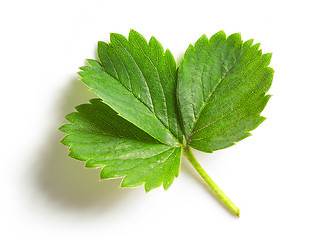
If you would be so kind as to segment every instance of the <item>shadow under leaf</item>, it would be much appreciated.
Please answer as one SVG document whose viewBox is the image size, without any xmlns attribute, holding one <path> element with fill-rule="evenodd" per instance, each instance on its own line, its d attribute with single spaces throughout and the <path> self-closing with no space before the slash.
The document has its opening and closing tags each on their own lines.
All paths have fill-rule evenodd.
<svg viewBox="0 0 317 240">
<path fill-rule="evenodd" d="M 99 181 L 99 169 L 88 169 L 84 167 L 85 163 L 68 157 L 69 152 L 66 146 L 59 143 L 65 134 L 61 133 L 58 129 L 67 120 L 64 120 L 65 115 L 75 110 L 74 107 L 80 104 L 88 102 L 89 99 L 96 98 L 96 95 L 90 93 L 85 85 L 77 79 L 79 77 L 74 77 L 71 81 L 70 86 L 61 94 L 61 98 L 57 104 L 52 114 L 55 119 L 56 116 L 56 124 L 47 135 L 46 140 L 41 143 L 39 154 L 31 171 L 35 172 L 35 177 L 36 187 L 39 193 L 45 195 L 48 201 L 58 205 L 64 209 L 78 211 L 90 211 L 103 212 L 100 210 L 113 210 L 114 206 L 121 207 L 117 203 L 123 200 L 127 200 L 127 196 L 137 192 L 132 189 L 119 189 L 121 179 L 103 180 Z"/>
</svg>

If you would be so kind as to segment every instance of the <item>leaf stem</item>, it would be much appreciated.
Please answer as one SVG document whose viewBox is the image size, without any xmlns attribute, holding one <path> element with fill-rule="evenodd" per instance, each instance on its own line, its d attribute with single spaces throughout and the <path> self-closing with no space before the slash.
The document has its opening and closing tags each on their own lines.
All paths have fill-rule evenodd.
<svg viewBox="0 0 317 240">
<path fill-rule="evenodd" d="M 216 194 L 219 198 L 235 215 L 239 217 L 240 215 L 240 211 L 238 207 L 234 204 L 216 184 L 208 175 L 202 167 L 198 162 L 188 146 L 183 148 L 184 154 L 189 161 L 196 170 L 208 185 Z"/>
</svg>

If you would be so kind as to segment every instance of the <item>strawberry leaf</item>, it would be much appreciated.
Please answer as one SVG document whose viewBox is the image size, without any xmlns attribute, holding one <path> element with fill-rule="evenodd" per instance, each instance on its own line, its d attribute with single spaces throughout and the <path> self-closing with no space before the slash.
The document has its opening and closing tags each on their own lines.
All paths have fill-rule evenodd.
<svg viewBox="0 0 317 240">
<path fill-rule="evenodd" d="M 102 99 L 92 99 L 89 104 L 85 104 L 75 107 L 77 111 L 65 116 L 70 123 L 62 126 L 60 130 L 68 135 L 61 142 L 70 148 L 70 156 L 79 160 L 86 161 L 86 168 L 102 168 L 100 178 L 123 178 L 121 186 L 126 187 L 145 186 L 145 190 L 149 191 L 163 184 L 164 189 L 168 189 L 179 172 L 181 156 L 182 152 L 209 186 L 226 205 L 230 209 L 239 217 L 240 211 L 207 174 L 191 152 L 190 147 L 206 152 L 211 152 L 228 147 L 250 135 L 250 132 L 266 119 L 260 115 L 271 96 L 266 94 L 272 84 L 273 70 L 269 66 L 272 54 L 262 54 L 258 44 L 253 44 L 252 40 L 242 42 L 240 34 L 233 34 L 227 37 L 223 31 L 217 33 L 209 39 L 204 35 L 193 45 L 189 46 L 177 70 L 174 58 L 169 50 L 164 51 L 160 43 L 153 36 L 148 43 L 139 33 L 131 30 L 128 39 L 118 34 L 111 34 L 110 43 L 98 42 L 98 54 L 100 62 L 95 60 L 87 60 L 89 65 L 81 68 L 79 74 L 86 85 Z"/>
<path fill-rule="evenodd" d="M 83 71 L 79 73 L 82 77 L 82 81 L 94 92 L 102 98 L 104 102 L 110 106 L 124 118 L 131 122 L 158 140 L 165 144 L 176 145 L 184 139 L 177 119 L 176 102 L 176 65 L 174 59 L 169 50 L 164 53 L 162 46 L 153 36 L 148 44 L 144 38 L 132 29 L 127 40 L 123 35 L 115 34 L 111 34 L 111 40 L 110 44 L 99 42 L 98 48 L 98 52 L 102 65 L 94 60 L 88 60 L 89 66 L 81 67 Z"/>
<path fill-rule="evenodd" d="M 190 45 L 186 52 L 179 69 L 177 93 L 183 128 L 188 145 L 201 151 L 208 152 L 228 147 L 250 135 L 249 131 L 254 129 L 266 118 L 259 116 L 271 96 L 265 94 L 270 87 L 273 76 L 273 70 L 267 66 L 271 59 L 271 54 L 262 54 L 261 50 L 258 50 L 259 44 L 252 45 L 252 39 L 243 43 L 240 34 L 232 34 L 227 39 L 225 33 L 222 31 L 212 36 L 209 40 L 204 34 L 194 45 Z"/>
<path fill-rule="evenodd" d="M 159 186 L 163 183 L 164 188 L 167 189 L 173 181 L 174 177 L 178 176 L 181 152 L 181 147 L 174 147 L 160 143 L 149 135 L 121 117 L 108 106 L 99 99 L 92 99 L 89 104 L 84 104 L 76 107 L 77 112 L 73 112 L 65 117 L 70 123 L 62 126 L 60 130 L 68 134 L 61 142 L 70 148 L 70 156 L 82 161 L 86 161 L 86 168 L 102 167 L 101 178 L 113 178 L 124 177 L 121 187 L 133 187 L 141 185 L 145 182 L 145 190 L 148 191 Z"/>
</svg>

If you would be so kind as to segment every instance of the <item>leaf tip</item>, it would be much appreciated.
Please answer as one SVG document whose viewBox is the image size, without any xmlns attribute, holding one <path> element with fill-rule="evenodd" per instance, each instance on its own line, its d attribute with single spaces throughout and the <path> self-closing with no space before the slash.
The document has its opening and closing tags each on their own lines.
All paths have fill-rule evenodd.
<svg viewBox="0 0 317 240">
<path fill-rule="evenodd" d="M 65 136 L 64 138 L 62 138 L 60 142 L 64 145 L 70 147 L 69 145 L 70 145 L 68 140 L 68 136 L 70 135 Z"/>
<path fill-rule="evenodd" d="M 127 41 L 127 38 L 124 36 L 120 34 L 116 33 L 110 33 L 110 41 L 113 45 L 114 42 L 121 42 L 121 40 Z"/>
<path fill-rule="evenodd" d="M 100 48 L 104 47 L 108 47 L 108 43 L 107 43 L 103 41 L 98 41 L 97 46 L 98 46 L 98 50 L 100 50 Z"/>
<path fill-rule="evenodd" d="M 60 130 L 59 131 L 64 133 L 66 129 L 65 130 L 66 126 L 64 126 L 68 124 L 65 124 L 61 126 L 56 130 Z"/>
<path fill-rule="evenodd" d="M 223 29 L 219 31 L 214 35 L 218 34 L 222 35 L 226 35 L 224 30 Z"/>
<path fill-rule="evenodd" d="M 172 184 L 172 182 L 163 182 L 163 185 L 164 191 L 167 191 Z"/>
<path fill-rule="evenodd" d="M 213 36 L 217 37 L 220 37 L 226 39 L 226 34 L 224 30 L 221 30 L 219 31 L 211 37 L 215 37 Z"/>
<path fill-rule="evenodd" d="M 135 37 L 144 39 L 145 40 L 144 38 L 140 33 L 133 29 L 130 29 L 130 31 L 128 37 L 128 38 L 130 42 L 131 38 L 135 38 Z"/>
<path fill-rule="evenodd" d="M 260 123 L 263 123 L 266 119 L 267 121 L 267 118 L 263 116 L 260 116 L 260 121 L 259 119 Z"/>
<path fill-rule="evenodd" d="M 78 71 L 77 74 L 82 77 L 83 77 L 83 70 L 84 72 L 86 68 L 84 66 L 79 68 L 81 71 Z"/>
</svg>

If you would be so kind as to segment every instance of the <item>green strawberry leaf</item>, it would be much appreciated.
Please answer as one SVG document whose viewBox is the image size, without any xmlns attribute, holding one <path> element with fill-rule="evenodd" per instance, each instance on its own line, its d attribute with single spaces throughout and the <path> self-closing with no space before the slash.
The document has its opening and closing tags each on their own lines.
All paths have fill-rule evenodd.
<svg viewBox="0 0 317 240">
<path fill-rule="evenodd" d="M 99 42 L 98 49 L 98 53 L 101 64 L 94 60 L 88 60 L 89 66 L 81 67 L 83 71 L 79 73 L 82 77 L 82 81 L 106 103 L 119 113 L 122 117 L 131 122 L 161 142 L 172 145 L 178 145 L 183 139 L 180 125 L 177 119 L 176 102 L 176 64 L 172 54 L 168 50 L 164 53 L 163 48 L 153 36 L 148 44 L 144 38 L 132 29 L 127 40 L 123 35 L 115 34 L 111 34 L 111 43 Z"/>
<path fill-rule="evenodd" d="M 165 190 L 172 184 L 174 178 L 178 176 L 179 170 L 181 151 L 181 147 L 173 147 L 159 142 L 132 124 L 121 117 L 113 110 L 99 99 L 92 99 L 89 104 L 84 104 L 76 107 L 77 112 L 71 113 L 65 117 L 70 123 L 62 126 L 60 130 L 68 134 L 61 142 L 70 148 L 70 156 L 79 160 L 86 161 L 86 168 L 102 167 L 101 176 L 102 179 L 124 177 L 121 187 L 132 187 L 139 186 L 145 183 L 146 192 L 163 184 Z"/>
<path fill-rule="evenodd" d="M 185 54 L 180 66 L 178 78 L 177 95 L 184 132 L 188 145 L 201 151 L 210 152 L 228 147 L 250 135 L 249 131 L 255 129 L 265 118 L 259 115 L 267 104 L 270 96 L 265 94 L 270 88 L 273 76 L 273 69 L 267 67 L 271 59 L 271 54 L 262 54 L 261 50 L 258 50 L 259 44 L 252 45 L 252 39 L 243 43 L 240 34 L 232 34 L 227 39 L 225 33 L 222 31 L 214 35 L 209 39 L 204 35 L 196 42 L 194 46 L 190 45 Z"/>
<path fill-rule="evenodd" d="M 204 35 L 193 45 L 189 46 L 177 70 L 174 58 L 169 50 L 164 51 L 160 43 L 153 36 L 148 43 L 139 33 L 131 30 L 128 39 L 118 34 L 111 34 L 110 43 L 98 42 L 99 61 L 88 60 L 89 66 L 84 66 L 79 73 L 83 82 L 102 99 L 92 99 L 89 104 L 84 104 L 76 107 L 77 112 L 71 113 L 65 117 L 70 123 L 64 125 L 59 129 L 68 135 L 61 142 L 70 148 L 70 156 L 79 160 L 86 161 L 86 167 L 101 168 L 100 178 L 123 178 L 121 186 L 126 187 L 145 186 L 145 190 L 149 191 L 163 184 L 164 189 L 169 188 L 179 171 L 182 152 L 209 186 L 226 205 L 230 209 L 239 217 L 240 211 L 237 207 L 222 191 L 207 174 L 191 152 L 190 147 L 206 152 L 211 152 L 228 147 L 250 135 L 250 132 L 266 119 L 260 115 L 271 96 L 266 94 L 272 84 L 273 70 L 268 67 L 272 54 L 262 54 L 258 44 L 253 44 L 252 40 L 242 42 L 240 34 L 233 34 L 227 38 L 224 32 L 218 32 L 209 39 Z"/>
</svg>

